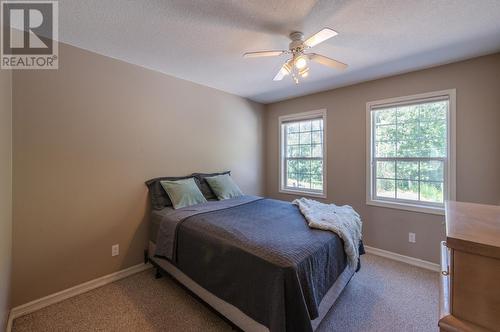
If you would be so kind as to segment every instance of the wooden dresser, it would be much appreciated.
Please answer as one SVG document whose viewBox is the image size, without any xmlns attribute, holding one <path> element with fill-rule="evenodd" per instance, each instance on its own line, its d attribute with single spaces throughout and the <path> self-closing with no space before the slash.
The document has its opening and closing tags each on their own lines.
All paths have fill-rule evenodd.
<svg viewBox="0 0 500 332">
<path fill-rule="evenodd" d="M 465 331 L 500 331 L 500 206 L 485 205 L 450 201 L 446 203 L 446 242 L 442 242 L 441 253 L 441 270 L 440 318 L 439 323 L 440 331 L 452 332 Z"/>
</svg>

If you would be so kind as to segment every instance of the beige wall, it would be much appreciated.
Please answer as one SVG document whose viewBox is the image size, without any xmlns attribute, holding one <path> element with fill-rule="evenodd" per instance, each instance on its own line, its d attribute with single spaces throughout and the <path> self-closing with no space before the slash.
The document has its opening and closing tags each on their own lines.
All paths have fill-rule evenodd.
<svg viewBox="0 0 500 332">
<path fill-rule="evenodd" d="M 289 200 L 296 197 L 278 193 L 279 180 L 278 141 L 278 117 L 282 115 L 324 108 L 328 109 L 327 122 L 328 129 L 327 138 L 328 196 L 327 201 L 339 204 L 350 204 L 361 213 L 364 223 L 364 240 L 367 245 L 438 263 L 439 253 L 439 243 L 444 237 L 443 217 L 434 215 L 369 206 L 365 205 L 366 189 L 366 102 L 381 99 L 455 88 L 457 93 L 457 200 L 495 204 L 500 204 L 500 54 L 487 56 L 457 63 L 350 86 L 268 105 L 266 115 L 266 189 L 269 196 Z M 415 232 L 417 243 L 408 243 L 408 232 Z"/>
<path fill-rule="evenodd" d="M 10 306 L 10 278 L 11 274 L 12 220 L 12 123 L 11 94 L 11 71 L 0 70 L 0 330 L 3 330 L 6 323 Z"/>
<path fill-rule="evenodd" d="M 185 175 L 196 171 L 207 172 L 230 169 L 236 181 L 247 194 L 259 194 L 263 192 L 262 176 L 263 172 L 263 106 L 242 98 L 69 46 L 60 44 L 60 70 L 18 71 L 13 75 L 14 148 L 13 305 L 18 305 L 142 262 L 147 236 L 147 189 L 143 182 L 151 177 Z M 120 256 L 111 257 L 111 244 L 120 243 Z"/>
</svg>

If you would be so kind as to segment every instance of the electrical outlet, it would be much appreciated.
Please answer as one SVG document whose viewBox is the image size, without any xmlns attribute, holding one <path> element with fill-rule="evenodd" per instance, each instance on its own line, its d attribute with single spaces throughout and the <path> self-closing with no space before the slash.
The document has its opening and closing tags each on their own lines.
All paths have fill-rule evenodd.
<svg viewBox="0 0 500 332">
<path fill-rule="evenodd" d="M 416 234 L 411 232 L 410 231 L 408 241 L 411 243 L 416 243 Z"/>
<path fill-rule="evenodd" d="M 120 255 L 119 254 L 119 244 L 114 244 L 116 245 L 112 245 L 111 255 L 114 256 Z"/>
</svg>

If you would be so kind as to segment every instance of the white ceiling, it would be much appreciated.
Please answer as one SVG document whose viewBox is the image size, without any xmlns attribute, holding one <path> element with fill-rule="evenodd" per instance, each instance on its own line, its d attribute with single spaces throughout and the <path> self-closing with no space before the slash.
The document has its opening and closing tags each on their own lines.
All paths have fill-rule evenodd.
<svg viewBox="0 0 500 332">
<path fill-rule="evenodd" d="M 323 0 L 148 0 L 59 0 L 59 33 L 61 41 L 89 50 L 258 101 L 267 103 L 373 79 L 490 53 L 500 50 L 500 0 L 351 0 L 345 1 Z M 289 77 L 278 83 L 272 80 L 286 58 L 242 59 L 243 52 L 270 49 L 288 49 L 288 33 L 297 30 L 304 32 L 306 37 L 324 27 L 334 28 L 339 35 L 316 47 L 314 51 L 349 64 L 349 68 L 342 73 L 313 63 L 310 76 L 296 87 Z"/>
</svg>

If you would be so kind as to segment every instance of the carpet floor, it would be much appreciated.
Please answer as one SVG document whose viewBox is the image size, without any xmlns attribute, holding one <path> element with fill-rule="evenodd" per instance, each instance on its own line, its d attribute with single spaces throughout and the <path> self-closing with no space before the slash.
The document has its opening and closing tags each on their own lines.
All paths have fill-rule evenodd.
<svg viewBox="0 0 500 332">
<path fill-rule="evenodd" d="M 29 331 L 230 331 L 231 327 L 222 319 L 190 295 L 186 291 L 170 278 L 154 279 L 154 270 L 148 270 L 143 272 L 39 310 L 15 320 L 13 326 L 14 332 Z M 319 327 L 317 331 L 416 331 L 420 332 L 437 331 L 438 309 L 438 273 L 419 268 L 373 255 L 363 255 L 362 260 L 362 269 L 352 279 Z"/>
</svg>

